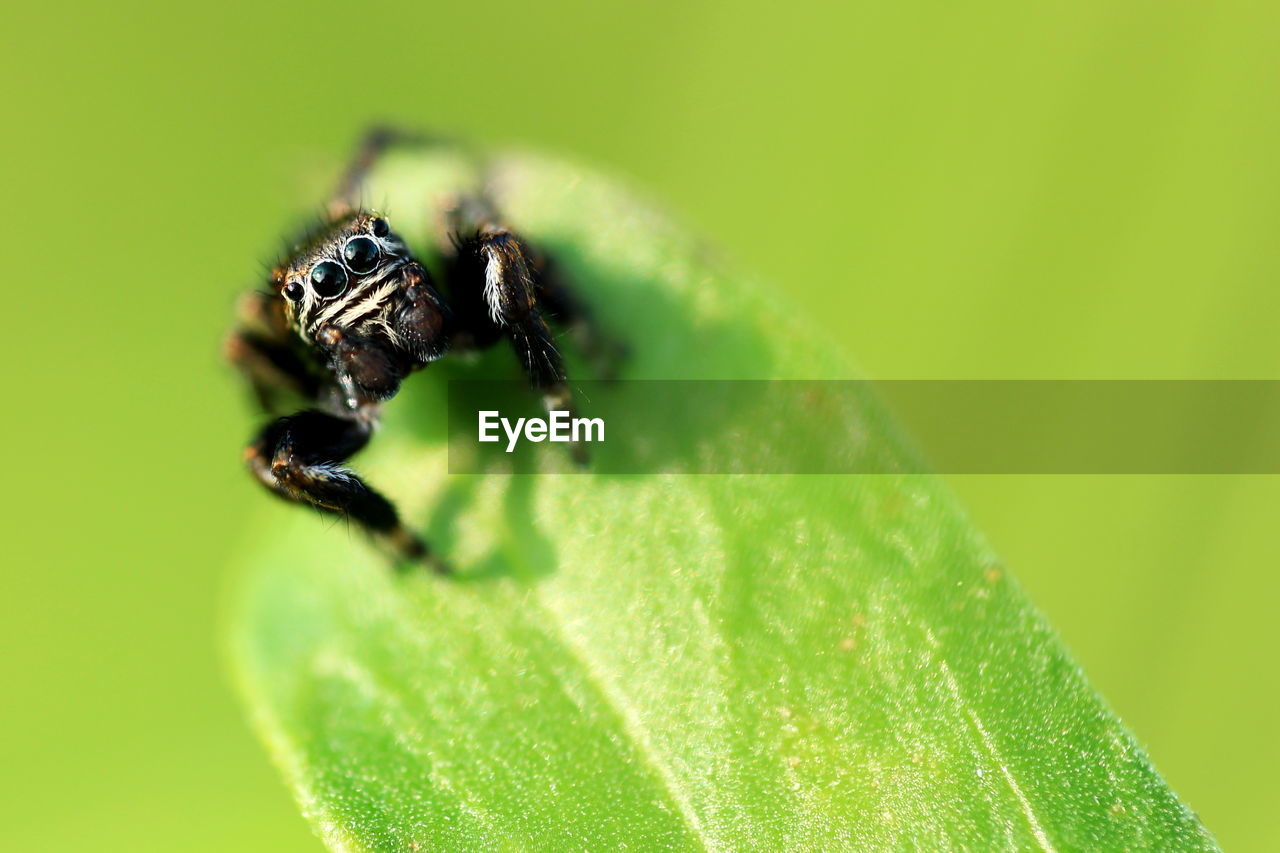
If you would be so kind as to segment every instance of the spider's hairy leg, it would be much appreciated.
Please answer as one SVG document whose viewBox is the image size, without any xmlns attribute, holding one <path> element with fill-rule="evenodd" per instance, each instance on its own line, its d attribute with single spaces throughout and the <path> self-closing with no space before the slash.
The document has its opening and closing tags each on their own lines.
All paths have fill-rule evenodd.
<svg viewBox="0 0 1280 853">
<path fill-rule="evenodd" d="M 523 242 L 510 230 L 499 224 L 486 223 L 481 225 L 475 236 L 464 240 L 459 253 L 473 255 L 482 267 L 483 297 L 490 319 L 500 327 L 513 346 L 525 372 L 534 386 L 548 394 L 558 393 L 566 379 L 562 359 L 538 299 L 538 286 L 531 254 Z"/>
<path fill-rule="evenodd" d="M 509 340 L 531 384 L 542 393 L 546 410 L 575 412 L 562 358 L 540 303 L 539 260 L 523 241 L 494 215 L 486 202 L 478 197 L 461 200 L 448 214 L 449 227 L 456 236 L 446 270 L 448 289 L 455 301 L 455 320 L 481 344 L 496 334 Z M 576 442 L 570 447 L 576 461 L 586 462 L 586 447 Z"/>
<path fill-rule="evenodd" d="M 261 406 L 268 411 L 276 410 L 281 395 L 292 395 L 313 401 L 320 392 L 320 383 L 313 370 L 301 356 L 280 310 L 279 302 L 268 293 L 252 292 L 242 297 L 237 307 L 238 322 L 224 341 L 224 355 L 227 361 L 243 373 Z"/>
<path fill-rule="evenodd" d="M 448 572 L 445 564 L 430 553 L 425 543 L 403 526 L 393 505 L 341 463 L 367 444 L 372 431 L 372 421 L 358 413 L 345 417 L 314 409 L 308 409 L 273 421 L 265 426 L 245 453 L 246 462 L 258 480 L 272 492 L 286 500 L 312 506 L 324 512 L 354 521 L 376 541 L 405 562 L 424 563 L 437 572 Z"/>
</svg>

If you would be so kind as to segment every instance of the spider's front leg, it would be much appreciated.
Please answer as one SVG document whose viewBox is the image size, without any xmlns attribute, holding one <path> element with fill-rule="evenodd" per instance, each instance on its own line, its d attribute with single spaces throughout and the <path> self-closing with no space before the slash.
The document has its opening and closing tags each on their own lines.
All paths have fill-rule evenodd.
<svg viewBox="0 0 1280 853">
<path fill-rule="evenodd" d="M 253 293 L 241 300 L 239 323 L 226 340 L 226 353 L 232 364 L 242 371 L 267 411 L 278 411 L 284 398 L 299 399 L 313 407 L 269 422 L 245 451 L 245 460 L 255 477 L 276 496 L 353 520 L 402 560 L 428 563 L 435 571 L 445 571 L 444 563 L 430 556 L 427 547 L 402 525 L 392 504 L 342 464 L 369 442 L 378 409 L 373 399 L 393 394 L 403 374 L 381 349 L 347 337 L 324 333 L 336 371 L 320 369 L 291 334 L 276 303 L 266 294 Z"/>
<path fill-rule="evenodd" d="M 545 295 L 539 273 L 540 261 L 524 242 L 498 218 L 484 200 L 468 197 L 448 212 L 447 222 L 453 237 L 453 250 L 447 258 L 446 285 L 451 296 L 456 330 L 455 339 L 481 348 L 505 337 L 510 343 L 532 385 L 541 392 L 547 411 L 574 411 L 572 395 L 567 384 L 563 361 L 539 300 Z M 586 462 L 586 447 L 574 443 L 572 450 L 577 461 Z"/>
<path fill-rule="evenodd" d="M 430 554 L 425 544 L 402 524 L 393 505 L 342 463 L 367 444 L 373 429 L 375 410 L 371 407 L 340 415 L 317 409 L 308 409 L 270 422 L 245 451 L 245 459 L 257 479 L 272 492 L 287 500 L 312 506 L 324 512 L 355 521 L 378 542 L 404 561 L 425 563 L 438 572 L 447 572 L 445 564 Z"/>
</svg>

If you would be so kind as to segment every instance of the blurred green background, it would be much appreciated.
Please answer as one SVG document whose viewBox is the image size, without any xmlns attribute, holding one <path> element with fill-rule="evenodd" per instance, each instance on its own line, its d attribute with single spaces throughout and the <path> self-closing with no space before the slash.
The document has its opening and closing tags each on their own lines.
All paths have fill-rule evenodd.
<svg viewBox="0 0 1280 853">
<path fill-rule="evenodd" d="M 0 848 L 7 850 L 313 850 L 319 848 L 244 723 L 219 661 L 217 622 L 226 564 L 248 516 L 266 500 L 240 469 L 238 453 L 253 421 L 217 350 L 237 290 L 256 282 L 283 229 L 311 210 L 364 122 L 377 116 L 565 153 L 628 175 L 744 266 L 781 285 L 795 307 L 842 341 L 873 378 L 1280 378 L 1280 252 L 1280 7 L 1265 2 L 799 2 L 487 3 L 256 4 L 9 3 L 0 19 L 5 134 L 0 159 L 6 256 L 4 445 L 9 459 L 0 608 Z M 965 477 L 953 481 L 978 522 L 1169 780 L 1229 850 L 1278 847 L 1275 721 L 1280 481 L 1262 477 Z"/>
</svg>

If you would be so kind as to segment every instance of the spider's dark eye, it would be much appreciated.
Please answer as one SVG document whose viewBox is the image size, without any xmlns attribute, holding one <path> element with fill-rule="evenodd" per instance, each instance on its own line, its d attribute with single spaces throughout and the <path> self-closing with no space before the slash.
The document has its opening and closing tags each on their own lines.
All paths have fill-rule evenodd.
<svg viewBox="0 0 1280 853">
<path fill-rule="evenodd" d="M 295 280 L 291 280 L 283 287 L 283 293 L 286 298 L 292 301 L 299 301 L 302 297 L 304 288 L 302 284 Z"/>
<path fill-rule="evenodd" d="M 342 293 L 347 288 L 348 276 L 342 266 L 332 261 L 323 261 L 312 268 L 310 277 L 313 288 L 318 296 L 322 298 L 332 298 Z"/>
<path fill-rule="evenodd" d="M 343 256 L 349 269 L 358 274 L 368 273 L 376 267 L 380 254 L 379 248 L 374 241 L 366 237 L 355 237 L 347 242 L 343 250 Z"/>
<path fill-rule="evenodd" d="M 372 220 L 371 227 L 372 233 L 377 237 L 386 237 L 390 232 L 390 227 L 386 220 L 379 218 Z"/>
</svg>

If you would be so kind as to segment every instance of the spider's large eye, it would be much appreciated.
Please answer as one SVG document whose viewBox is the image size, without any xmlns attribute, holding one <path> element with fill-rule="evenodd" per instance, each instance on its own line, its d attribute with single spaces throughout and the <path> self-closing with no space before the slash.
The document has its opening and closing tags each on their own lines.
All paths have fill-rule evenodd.
<svg viewBox="0 0 1280 853">
<path fill-rule="evenodd" d="M 348 281 L 347 273 L 339 264 L 332 261 L 324 261 L 313 267 L 310 276 L 312 286 L 317 295 L 322 298 L 330 298 L 338 296 L 346 289 Z"/>
<path fill-rule="evenodd" d="M 283 295 L 288 299 L 295 302 L 300 300 L 303 294 L 304 288 L 302 284 L 295 280 L 291 280 L 283 287 Z"/>
<path fill-rule="evenodd" d="M 376 267 L 380 254 L 380 249 L 374 241 L 366 237 L 355 237 L 348 241 L 343 250 L 343 257 L 349 269 L 358 274 L 368 273 Z"/>
</svg>

